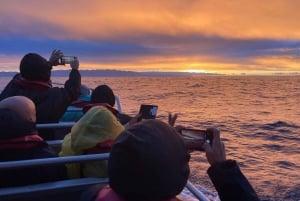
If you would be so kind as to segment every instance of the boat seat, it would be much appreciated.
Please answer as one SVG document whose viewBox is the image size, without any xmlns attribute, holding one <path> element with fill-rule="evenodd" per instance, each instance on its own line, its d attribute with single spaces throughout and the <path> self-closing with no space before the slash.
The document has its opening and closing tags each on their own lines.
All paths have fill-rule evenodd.
<svg viewBox="0 0 300 201">
<path fill-rule="evenodd" d="M 0 201 L 7 201 L 30 200 L 40 200 L 42 201 L 51 200 L 55 201 L 60 200 L 79 200 L 81 193 L 85 190 L 94 185 L 98 184 L 102 184 L 104 185 L 108 183 L 108 178 L 81 178 L 77 179 L 73 179 L 44 183 L 31 185 L 16 187 L 12 187 L 0 188 Z"/>
<path fill-rule="evenodd" d="M 52 182 L 30 185 L 23 186 L 17 187 L 10 187 L 0 188 L 0 201 L 67 201 L 65 200 L 79 201 L 82 193 L 87 188 L 96 184 L 102 184 L 104 185 L 108 183 L 108 178 L 81 178 L 79 179 L 71 179 Z M 109 157 L 109 153 L 104 153 L 102 154 L 91 154 L 85 155 L 69 156 L 50 158 L 45 158 L 25 160 L 11 161 L 0 162 L 0 170 L 11 169 L 19 169 L 27 167 L 61 164 L 72 163 L 82 163 L 90 161 L 101 160 L 107 160 Z M 189 182 L 188 182 L 186 186 L 191 193 L 198 199 L 201 201 L 208 201 L 208 199 Z"/>
<path fill-rule="evenodd" d="M 96 184 L 108 184 L 108 178 L 80 178 L 78 179 L 71 179 L 45 183 L 22 186 L 16 187 L 10 187 L 0 188 L 0 201 L 22 201 L 26 200 L 35 201 L 63 201 L 70 200 L 74 201 L 79 200 L 82 191 L 87 189 L 87 188 Z M 70 156 L 50 158 L 45 158 L 25 160 L 0 162 L 0 170 L 11 169 L 19 169 L 27 167 L 48 165 L 61 164 L 71 163 L 76 162 L 81 163 L 90 161 L 101 160 L 107 160 L 109 156 L 109 153 L 105 153 L 101 154 L 94 154 L 86 155 Z"/>
</svg>

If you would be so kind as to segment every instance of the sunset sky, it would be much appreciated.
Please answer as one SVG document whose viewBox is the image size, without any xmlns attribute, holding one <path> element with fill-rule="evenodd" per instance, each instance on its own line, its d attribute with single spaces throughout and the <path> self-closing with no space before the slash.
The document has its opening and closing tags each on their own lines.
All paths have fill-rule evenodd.
<svg viewBox="0 0 300 201">
<path fill-rule="evenodd" d="M 18 71 L 19 62 L 26 53 L 33 52 L 38 53 L 48 59 L 53 49 L 60 49 L 67 55 L 74 55 L 79 57 L 81 69 L 105 69 L 147 71 L 184 71 L 214 73 L 237 74 L 243 73 L 252 74 L 291 73 L 300 72 L 300 0 L 272 0 L 268 1 L 254 0 L 160 0 L 143 1 L 139 0 L 8 0 L 0 0 L 0 71 Z M 54 69 L 67 69 L 67 67 L 61 66 Z"/>
</svg>

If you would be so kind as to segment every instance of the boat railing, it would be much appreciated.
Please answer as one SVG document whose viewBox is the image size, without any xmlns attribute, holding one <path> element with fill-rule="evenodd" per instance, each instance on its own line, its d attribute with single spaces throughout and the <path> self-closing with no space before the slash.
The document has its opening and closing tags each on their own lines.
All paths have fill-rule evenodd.
<svg viewBox="0 0 300 201">
<path fill-rule="evenodd" d="M 47 129 L 51 128 L 55 129 L 62 128 L 70 128 L 76 123 L 74 122 L 61 122 L 57 123 L 42 123 L 36 124 L 36 128 L 39 129 Z"/>
<path fill-rule="evenodd" d="M 57 195 L 64 196 L 80 196 L 81 193 L 89 187 L 98 184 L 108 184 L 108 178 L 79 178 L 75 179 L 70 179 L 44 183 L 22 186 L 12 187 L 8 187 L 0 188 L 0 201 L 17 200 L 21 200 L 33 198 L 37 198 L 41 200 L 45 200 L 45 196 L 53 196 Z M 102 154 L 93 154 L 87 155 L 69 156 L 61 157 L 47 158 L 24 160 L 14 161 L 0 162 L 0 170 L 10 169 L 18 169 L 37 166 L 45 166 L 61 164 L 72 163 L 82 163 L 90 161 L 101 160 L 107 160 L 109 156 L 109 153 Z"/>
<path fill-rule="evenodd" d="M 9 200 L 29 198 L 32 196 L 39 197 L 47 195 L 51 195 L 61 193 L 80 191 L 84 191 L 87 187 L 98 184 L 108 184 L 109 178 L 80 178 L 78 179 L 71 179 L 52 182 L 37 184 L 23 186 L 13 187 L 8 187 L 0 188 L 0 200 Z M 11 169 L 17 169 L 38 166 L 45 166 L 61 164 L 74 163 L 82 163 L 91 161 L 102 160 L 107 160 L 109 157 L 109 153 L 105 153 L 101 154 L 91 154 L 85 155 L 69 156 L 49 158 L 34 159 L 26 160 L 12 161 L 0 162 L 0 170 Z M 198 200 L 203 201 L 208 201 L 205 195 L 195 187 L 192 183 L 188 181 L 186 187 Z"/>
<path fill-rule="evenodd" d="M 71 179 L 52 182 L 37 184 L 23 186 L 13 187 L 8 187 L 0 188 L 0 201 L 12 201 L 22 200 L 33 197 L 43 200 L 43 196 L 57 194 L 61 193 L 63 194 L 76 192 L 85 190 L 87 187 L 98 184 L 108 184 L 108 178 L 81 178 L 77 179 Z M 12 161 L 0 162 L 0 170 L 11 169 L 17 169 L 29 167 L 40 166 L 63 164 L 72 163 L 82 163 L 90 161 L 101 160 L 107 160 L 109 157 L 109 153 L 102 154 L 81 155 L 73 156 L 69 156 L 49 158 L 34 159 L 26 160 Z M 58 123 L 48 123 L 38 124 L 35 126 L 39 129 L 47 129 L 51 128 L 55 129 L 66 128 L 71 128 L 76 122 L 60 122 Z M 188 180 L 186 187 L 199 201 L 209 201 L 204 194 L 200 191 Z M 63 140 L 51 140 L 46 142 L 52 147 L 60 150 Z M 116 97 L 116 103 L 118 111 L 122 114 L 122 109 L 120 100 L 118 96 L 114 96 Z M 67 111 L 80 111 L 83 109 L 79 108 L 70 110 Z"/>
</svg>

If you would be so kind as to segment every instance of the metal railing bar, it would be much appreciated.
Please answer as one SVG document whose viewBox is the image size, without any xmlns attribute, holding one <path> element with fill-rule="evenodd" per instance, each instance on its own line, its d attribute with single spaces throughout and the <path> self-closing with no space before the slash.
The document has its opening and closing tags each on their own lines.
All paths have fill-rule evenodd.
<svg viewBox="0 0 300 201">
<path fill-rule="evenodd" d="M 100 160 L 107 160 L 109 157 L 109 153 L 104 153 L 102 154 L 90 154 L 86 155 L 68 156 L 61 157 L 47 158 L 34 159 L 26 160 L 10 161 L 0 162 L 0 170 L 7 169 L 16 169 L 28 167 L 44 165 L 52 165 L 70 163 L 79 163 L 91 161 Z"/>
</svg>

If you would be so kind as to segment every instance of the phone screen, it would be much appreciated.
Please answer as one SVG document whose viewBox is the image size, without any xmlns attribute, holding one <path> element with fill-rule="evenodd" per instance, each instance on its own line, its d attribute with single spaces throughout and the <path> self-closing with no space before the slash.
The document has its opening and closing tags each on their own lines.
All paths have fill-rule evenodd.
<svg viewBox="0 0 300 201">
<path fill-rule="evenodd" d="M 190 129 L 182 129 L 181 132 L 182 137 L 188 140 L 194 140 L 201 141 L 205 141 L 206 137 L 206 130 Z"/>
<path fill-rule="evenodd" d="M 155 119 L 157 114 L 158 106 L 156 105 L 149 105 L 143 104 L 140 106 L 140 110 L 139 113 L 142 114 L 142 117 L 140 118 L 145 119 Z"/>
</svg>

